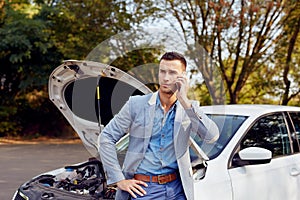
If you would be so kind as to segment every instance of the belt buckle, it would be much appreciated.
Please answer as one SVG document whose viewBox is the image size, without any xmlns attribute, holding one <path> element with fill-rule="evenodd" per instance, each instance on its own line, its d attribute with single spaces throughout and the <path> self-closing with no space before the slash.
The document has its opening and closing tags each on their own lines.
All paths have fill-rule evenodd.
<svg viewBox="0 0 300 200">
<path fill-rule="evenodd" d="M 167 175 L 158 175 L 158 183 L 160 184 L 164 184 L 168 182 L 166 179 L 165 177 L 165 179 L 163 178 Z"/>
</svg>

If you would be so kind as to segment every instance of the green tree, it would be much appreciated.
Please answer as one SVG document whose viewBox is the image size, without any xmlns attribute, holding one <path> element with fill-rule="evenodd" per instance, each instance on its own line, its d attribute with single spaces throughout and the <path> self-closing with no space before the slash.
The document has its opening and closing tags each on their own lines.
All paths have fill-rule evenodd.
<svg viewBox="0 0 300 200">
<path fill-rule="evenodd" d="M 44 97 L 38 101 L 45 102 L 45 98 L 48 94 L 45 94 L 47 80 L 45 77 L 49 74 L 52 64 L 57 64 L 56 57 L 59 56 L 53 44 L 49 39 L 49 34 L 44 31 L 46 28 L 42 21 L 32 17 L 37 9 L 25 1 L 17 4 L 11 2 L 5 4 L 3 12 L 5 13 L 0 31 L 1 42 L 0 45 L 0 58 L 1 66 L 0 70 L 1 84 L 1 119 L 1 135 L 16 135 L 27 124 L 29 118 L 28 115 L 34 115 L 33 111 L 26 114 L 26 110 L 32 111 L 34 101 L 29 101 L 28 98 L 35 99 L 37 93 L 33 91 L 44 91 L 38 95 Z M 31 93 L 33 95 L 26 96 L 27 93 Z M 42 112 L 41 115 L 46 112 Z"/>
<path fill-rule="evenodd" d="M 48 77 L 55 66 L 59 65 L 62 60 L 71 59 L 84 59 L 92 49 L 102 41 L 119 32 L 129 29 L 144 20 L 148 13 L 153 12 L 151 8 L 141 6 L 141 2 L 131 1 L 118 1 L 114 0 L 108 1 L 96 0 L 92 1 L 86 0 L 43 0 L 27 1 L 11 0 L 9 1 L 0 1 L 0 35 L 1 39 L 0 46 L 0 73 L 1 87 L 0 91 L 1 97 L 0 115 L 1 119 L 0 126 L 0 136 L 22 134 L 35 136 L 36 135 L 51 134 L 55 136 L 62 132 L 61 127 L 64 126 L 64 121 L 59 119 L 61 115 L 48 99 L 47 88 Z M 143 61 L 143 57 L 137 57 Z"/>
<path fill-rule="evenodd" d="M 257 71 L 261 71 L 265 67 L 274 65 L 272 58 L 274 54 L 275 44 L 279 41 L 285 19 L 293 7 L 283 0 L 273 1 L 251 0 L 241 0 L 237 1 L 231 0 L 215 0 L 203 1 L 195 0 L 191 1 L 173 0 L 162 0 L 159 4 L 162 9 L 161 14 L 165 13 L 164 18 L 179 30 L 190 51 L 194 51 L 194 44 L 202 46 L 207 53 L 206 57 L 211 57 L 216 63 L 222 74 L 225 84 L 230 103 L 237 103 L 241 101 L 241 92 L 247 84 L 247 80 L 252 76 L 255 76 Z M 197 59 L 195 61 L 202 72 L 205 81 L 209 91 L 217 91 L 212 84 L 216 81 L 207 68 L 210 64 L 207 58 Z M 211 96 L 217 96 L 213 92 Z"/>
<path fill-rule="evenodd" d="M 283 33 L 281 34 L 281 38 L 276 47 L 276 51 L 275 60 L 278 70 L 282 74 L 278 74 L 279 77 L 281 77 L 281 83 L 278 87 L 278 91 L 276 95 L 281 97 L 281 105 L 287 105 L 289 102 L 291 100 L 300 94 L 300 58 L 300 49 L 299 51 L 300 43 L 300 17 L 299 19 L 300 11 L 300 1 L 289 1 L 287 9 L 285 10 L 286 14 L 286 17 L 283 22 L 284 26 L 283 29 Z"/>
</svg>

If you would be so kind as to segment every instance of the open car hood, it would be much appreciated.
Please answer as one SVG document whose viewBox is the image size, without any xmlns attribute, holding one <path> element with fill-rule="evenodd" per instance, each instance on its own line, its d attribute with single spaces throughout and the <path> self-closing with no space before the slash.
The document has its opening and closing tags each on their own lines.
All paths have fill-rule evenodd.
<svg viewBox="0 0 300 200">
<path fill-rule="evenodd" d="M 152 91 L 145 85 L 130 75 L 119 69 L 105 64 L 89 61 L 83 61 L 69 60 L 64 62 L 53 71 L 49 78 L 49 96 L 51 100 L 62 113 L 76 132 L 89 152 L 95 157 L 98 157 L 98 143 L 97 145 L 98 136 L 104 127 L 121 108 L 123 106 L 130 96 L 135 95 L 151 93 Z"/>
<path fill-rule="evenodd" d="M 49 79 L 49 96 L 51 100 L 62 113 L 76 132 L 89 152 L 94 157 L 99 157 L 98 148 L 98 137 L 104 127 L 123 106 L 130 96 L 147 94 L 152 92 L 147 86 L 122 70 L 105 64 L 89 61 L 83 61 L 69 60 L 64 62 L 53 71 Z M 207 156 L 191 137 L 189 142 L 191 149 L 198 159 L 196 163 L 203 162 L 209 160 Z M 117 144 L 116 147 L 119 152 L 124 151 L 128 144 L 129 138 L 127 133 Z"/>
</svg>

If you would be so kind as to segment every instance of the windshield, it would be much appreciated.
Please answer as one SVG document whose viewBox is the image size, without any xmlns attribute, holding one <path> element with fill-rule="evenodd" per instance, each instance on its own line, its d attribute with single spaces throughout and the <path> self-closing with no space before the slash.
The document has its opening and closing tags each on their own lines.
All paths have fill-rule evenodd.
<svg viewBox="0 0 300 200">
<path fill-rule="evenodd" d="M 192 137 L 209 158 L 209 159 L 213 159 L 219 155 L 223 150 L 229 142 L 239 128 L 242 124 L 247 118 L 247 116 L 227 115 L 223 115 L 207 114 L 208 117 L 214 121 L 217 125 L 220 131 L 220 135 L 218 140 L 214 143 L 210 144 L 204 143 L 202 139 L 197 135 L 193 135 Z"/>
</svg>

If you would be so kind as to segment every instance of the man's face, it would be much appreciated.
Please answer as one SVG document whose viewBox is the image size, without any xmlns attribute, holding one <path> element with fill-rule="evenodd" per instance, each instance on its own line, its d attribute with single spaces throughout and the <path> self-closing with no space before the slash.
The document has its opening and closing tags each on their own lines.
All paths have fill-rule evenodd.
<svg viewBox="0 0 300 200">
<path fill-rule="evenodd" d="M 178 60 L 161 60 L 159 67 L 159 76 L 160 92 L 171 94 L 175 93 L 177 89 L 175 83 L 178 75 L 180 75 L 185 71 L 184 69 L 184 65 Z"/>
</svg>

